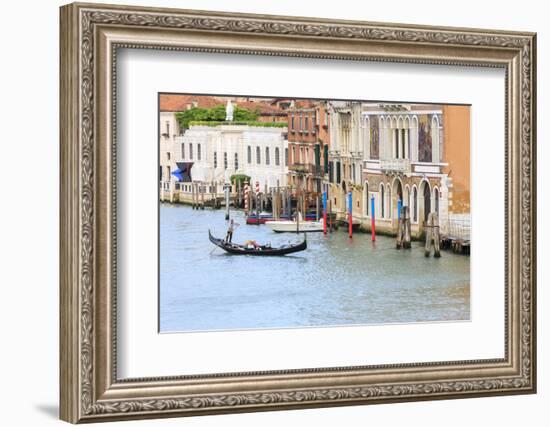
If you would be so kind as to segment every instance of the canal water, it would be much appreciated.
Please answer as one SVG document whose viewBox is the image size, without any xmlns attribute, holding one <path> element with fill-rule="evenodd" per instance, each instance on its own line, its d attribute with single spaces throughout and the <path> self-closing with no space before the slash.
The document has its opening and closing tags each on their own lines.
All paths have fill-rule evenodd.
<svg viewBox="0 0 550 427">
<path fill-rule="evenodd" d="M 308 233 L 308 250 L 283 257 L 257 257 L 228 255 L 208 240 L 208 228 L 217 237 L 224 237 L 227 227 L 223 210 L 194 210 L 189 206 L 160 204 L 160 332 L 168 332 L 348 325 L 470 320 L 470 257 L 445 252 L 439 259 L 424 257 L 423 246 L 413 241 L 411 250 L 396 250 L 394 238 L 379 236 L 373 244 L 369 234 L 355 233 L 352 240 L 341 229 L 330 234 Z M 232 211 L 232 218 L 240 224 L 233 236 L 234 243 L 254 239 L 261 243 L 271 242 L 273 246 L 303 240 L 303 235 L 274 233 L 264 225 L 246 225 L 243 212 Z"/>
</svg>

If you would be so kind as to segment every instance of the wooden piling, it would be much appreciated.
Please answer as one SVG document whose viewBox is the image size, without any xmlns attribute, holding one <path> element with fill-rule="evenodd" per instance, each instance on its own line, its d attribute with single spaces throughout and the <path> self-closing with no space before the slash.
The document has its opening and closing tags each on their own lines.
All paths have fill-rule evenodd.
<svg viewBox="0 0 550 427">
<path fill-rule="evenodd" d="M 316 221 L 319 221 L 320 217 L 320 199 L 319 194 L 317 194 L 316 199 Z"/>
<path fill-rule="evenodd" d="M 332 204 L 330 199 L 328 203 L 329 209 L 328 207 L 329 213 L 329 229 L 332 234 L 333 228 L 333 223 L 332 208 Z"/>
<path fill-rule="evenodd" d="M 439 259 L 440 255 L 440 243 L 439 226 L 437 213 L 433 212 L 428 215 L 427 225 L 425 226 L 427 230 L 426 233 L 426 237 L 425 256 L 430 257 L 432 245 L 434 248 L 434 257 Z"/>
<path fill-rule="evenodd" d="M 407 249 L 411 247 L 410 221 L 409 209 L 408 206 L 403 206 L 400 210 L 400 216 L 398 222 L 398 229 L 396 243 L 396 248 L 399 249 L 403 248 Z"/>
<path fill-rule="evenodd" d="M 230 216 L 230 191 L 231 187 L 230 186 L 226 186 L 225 191 L 225 219 L 228 220 L 229 220 Z"/>
<path fill-rule="evenodd" d="M 404 216 L 404 233 L 403 237 L 402 246 L 405 249 L 410 249 L 411 247 L 411 221 L 409 208 L 410 207 L 406 206 L 402 208 Z"/>
</svg>

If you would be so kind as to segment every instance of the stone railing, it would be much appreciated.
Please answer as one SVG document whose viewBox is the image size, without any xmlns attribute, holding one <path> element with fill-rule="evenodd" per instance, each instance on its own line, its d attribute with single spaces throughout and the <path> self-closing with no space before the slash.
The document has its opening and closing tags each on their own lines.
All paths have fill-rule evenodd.
<svg viewBox="0 0 550 427">
<path fill-rule="evenodd" d="M 309 164 L 295 163 L 289 165 L 288 168 L 290 171 L 302 174 L 309 174 L 320 175 L 322 170 L 322 166 L 317 168 L 314 164 Z"/>
<path fill-rule="evenodd" d="M 386 160 L 380 160 L 380 166 L 381 170 L 386 172 L 407 173 L 411 173 L 411 164 L 410 159 L 388 159 Z"/>
</svg>

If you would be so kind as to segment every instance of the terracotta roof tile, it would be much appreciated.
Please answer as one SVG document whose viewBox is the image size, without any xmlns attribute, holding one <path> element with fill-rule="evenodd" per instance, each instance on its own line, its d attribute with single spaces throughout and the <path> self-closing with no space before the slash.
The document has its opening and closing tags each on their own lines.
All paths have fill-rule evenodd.
<svg viewBox="0 0 550 427">
<path fill-rule="evenodd" d="M 197 107 L 204 108 L 211 108 L 224 102 L 222 101 L 210 96 L 200 95 L 190 95 L 168 94 L 162 94 L 160 97 L 160 111 L 165 112 L 171 112 L 184 111 L 196 105 Z"/>
<path fill-rule="evenodd" d="M 184 111 L 194 106 L 201 108 L 211 108 L 220 105 L 226 105 L 226 98 L 218 98 L 206 95 L 196 95 L 162 94 L 160 97 L 160 111 L 165 112 L 171 112 Z M 259 108 L 261 115 L 280 114 L 284 114 L 283 110 L 275 106 L 270 105 L 270 100 L 266 99 L 266 102 L 258 101 L 234 101 L 233 103 L 240 107 L 252 110 Z"/>
</svg>

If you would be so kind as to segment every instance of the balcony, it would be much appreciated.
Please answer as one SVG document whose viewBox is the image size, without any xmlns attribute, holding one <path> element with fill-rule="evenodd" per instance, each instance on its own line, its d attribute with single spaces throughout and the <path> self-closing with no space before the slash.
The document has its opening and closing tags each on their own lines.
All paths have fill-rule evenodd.
<svg viewBox="0 0 550 427">
<path fill-rule="evenodd" d="M 318 167 L 314 164 L 295 163 L 288 166 L 289 170 L 296 173 L 304 175 L 306 175 L 310 174 L 318 176 L 322 176 L 322 169 L 320 166 Z"/>
<path fill-rule="evenodd" d="M 410 159 L 388 159 L 384 160 L 380 160 L 380 168 L 383 172 L 390 173 L 396 173 L 407 174 L 411 172 L 411 164 Z"/>
</svg>

